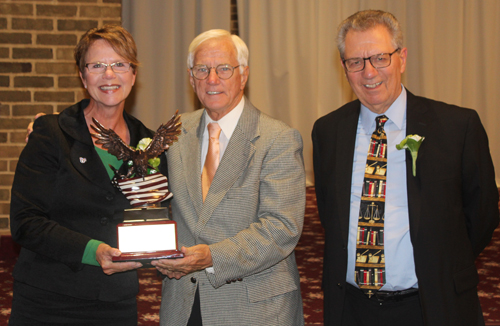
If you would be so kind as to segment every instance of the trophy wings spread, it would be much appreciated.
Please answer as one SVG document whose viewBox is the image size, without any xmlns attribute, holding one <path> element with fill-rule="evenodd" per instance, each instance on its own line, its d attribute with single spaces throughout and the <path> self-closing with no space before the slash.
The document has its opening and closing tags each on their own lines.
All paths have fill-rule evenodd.
<svg viewBox="0 0 500 326">
<path fill-rule="evenodd" d="M 127 161 L 133 159 L 136 150 L 131 147 L 124 142 L 112 129 L 107 129 L 102 125 L 94 118 L 92 118 L 94 125 L 91 125 L 91 128 L 98 132 L 90 135 L 97 138 L 96 144 L 100 144 L 111 154 L 117 157 L 117 159 Z"/>
<path fill-rule="evenodd" d="M 132 161 L 132 165 L 127 174 L 127 178 L 135 172 L 140 176 L 143 177 L 147 174 L 148 160 L 158 156 L 168 149 L 170 144 L 174 141 L 178 139 L 177 135 L 181 132 L 179 129 L 181 125 L 180 118 L 177 110 L 170 120 L 165 124 L 163 124 L 159 127 L 152 140 L 145 150 L 137 150 L 128 145 L 111 129 L 107 129 L 94 118 L 91 118 L 94 124 L 90 127 L 97 132 L 90 135 L 97 138 L 96 144 L 101 144 L 108 152 L 124 162 Z"/>
<path fill-rule="evenodd" d="M 179 129 L 182 123 L 180 121 L 180 115 L 178 115 L 178 109 L 167 123 L 163 124 L 159 127 L 152 140 L 145 150 L 149 158 L 153 158 L 156 157 L 168 149 L 170 144 L 174 141 L 178 139 L 177 135 L 179 135 L 181 131 Z"/>
</svg>

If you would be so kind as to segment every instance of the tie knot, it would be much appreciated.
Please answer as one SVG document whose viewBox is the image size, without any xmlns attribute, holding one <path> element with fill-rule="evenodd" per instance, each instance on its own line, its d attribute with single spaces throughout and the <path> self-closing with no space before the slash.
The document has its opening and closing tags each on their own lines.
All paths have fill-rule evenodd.
<svg viewBox="0 0 500 326">
<path fill-rule="evenodd" d="M 210 139 L 211 138 L 214 138 L 219 139 L 220 133 L 221 133 L 221 129 L 217 122 L 212 122 L 207 125 L 208 130 Z"/>
<path fill-rule="evenodd" d="M 376 120 L 376 128 L 377 130 L 385 128 L 384 127 L 385 123 L 389 120 L 387 116 L 383 115 L 381 116 L 377 116 L 375 120 Z"/>
</svg>

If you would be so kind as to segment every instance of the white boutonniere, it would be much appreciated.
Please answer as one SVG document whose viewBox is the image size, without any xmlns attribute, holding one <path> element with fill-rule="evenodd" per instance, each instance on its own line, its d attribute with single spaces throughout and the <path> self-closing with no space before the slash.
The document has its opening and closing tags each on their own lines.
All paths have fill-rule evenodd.
<svg viewBox="0 0 500 326">
<path fill-rule="evenodd" d="M 413 176 L 416 176 L 416 162 L 419 148 L 425 137 L 420 136 L 415 134 L 416 135 L 408 135 L 405 139 L 401 141 L 401 143 L 396 145 L 397 150 L 405 149 L 409 150 L 411 154 L 413 163 L 412 168 Z"/>
<path fill-rule="evenodd" d="M 148 160 L 149 165 L 155 169 L 147 172 L 149 173 L 147 174 L 152 174 L 157 172 L 157 169 L 160 163 L 160 158 L 158 157 L 154 158 L 152 158 Z M 136 150 L 143 150 L 143 151 L 148 147 L 152 140 L 151 138 L 144 138 L 140 140 L 136 148 Z"/>
</svg>

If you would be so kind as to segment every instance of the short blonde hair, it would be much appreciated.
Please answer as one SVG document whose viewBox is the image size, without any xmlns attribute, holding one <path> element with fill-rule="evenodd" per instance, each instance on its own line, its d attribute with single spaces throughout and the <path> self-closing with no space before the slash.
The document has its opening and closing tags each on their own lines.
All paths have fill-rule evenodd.
<svg viewBox="0 0 500 326">
<path fill-rule="evenodd" d="M 124 28 L 118 25 L 108 25 L 110 24 L 102 26 L 101 28 L 94 28 L 87 31 L 81 38 L 74 50 L 74 57 L 77 65 L 81 73 L 84 74 L 85 70 L 85 57 L 92 44 L 97 40 L 102 39 L 109 43 L 115 52 L 130 62 L 134 73 L 139 65 L 139 62 L 137 58 L 137 50 L 135 42 L 131 34 Z"/>
</svg>

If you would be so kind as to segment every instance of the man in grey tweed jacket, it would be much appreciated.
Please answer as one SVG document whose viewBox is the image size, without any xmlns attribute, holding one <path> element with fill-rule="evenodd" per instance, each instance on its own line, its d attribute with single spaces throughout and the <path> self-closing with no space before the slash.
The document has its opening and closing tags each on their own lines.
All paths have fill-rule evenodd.
<svg viewBox="0 0 500 326">
<path fill-rule="evenodd" d="M 188 70 L 193 88 L 205 109 L 182 115 L 182 132 L 178 141 L 172 145 L 167 154 L 170 187 L 175 196 L 172 202 L 173 219 L 178 222 L 178 238 L 185 255 L 183 259 L 156 261 L 152 263 L 166 276 L 163 285 L 160 325 L 215 325 L 304 325 L 299 275 L 293 251 L 302 231 L 305 203 L 305 178 L 302 153 L 302 140 L 298 131 L 260 112 L 243 95 L 248 76 L 248 49 L 240 38 L 222 30 L 212 30 L 201 34 L 193 40 L 189 48 Z M 201 174 L 208 146 L 208 122 L 217 122 L 222 130 L 220 138 L 220 162 L 204 202 L 202 195 Z"/>
</svg>

